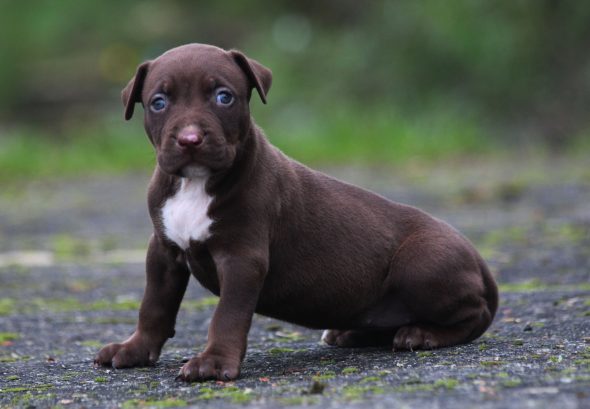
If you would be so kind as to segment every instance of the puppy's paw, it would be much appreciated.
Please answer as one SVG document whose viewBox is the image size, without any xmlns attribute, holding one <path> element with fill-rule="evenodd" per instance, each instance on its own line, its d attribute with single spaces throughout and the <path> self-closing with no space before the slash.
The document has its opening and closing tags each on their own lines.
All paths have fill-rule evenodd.
<svg viewBox="0 0 590 409">
<path fill-rule="evenodd" d="M 347 348 L 362 347 L 389 345 L 393 335 L 392 331 L 384 330 L 385 331 L 377 330 L 325 330 L 322 336 L 322 341 L 329 345 Z"/>
<path fill-rule="evenodd" d="M 188 361 L 180 370 L 176 379 L 187 382 L 199 382 L 214 379 L 222 381 L 228 381 L 236 379 L 239 375 L 240 369 L 240 364 L 239 360 L 229 358 L 204 352 Z"/>
<path fill-rule="evenodd" d="M 94 365 L 107 366 L 111 366 L 116 369 L 123 368 L 150 366 L 154 366 L 159 356 L 159 348 L 152 348 L 133 338 L 122 343 L 112 343 L 105 346 L 99 351 L 94 360 Z"/>
<path fill-rule="evenodd" d="M 362 342 L 362 338 L 361 334 L 357 331 L 347 330 L 325 330 L 322 335 L 321 340 L 327 344 L 331 346 L 345 347 L 352 347 L 359 346 Z"/>
<path fill-rule="evenodd" d="M 406 326 L 400 328 L 396 333 L 393 340 L 393 350 L 409 350 L 411 351 L 421 349 L 433 349 L 439 347 L 439 342 L 434 334 L 426 328 L 419 326 Z"/>
<path fill-rule="evenodd" d="M 337 334 L 338 333 L 342 331 L 334 330 L 324 330 L 321 337 L 321 341 L 331 346 L 336 346 L 336 342 Z"/>
</svg>

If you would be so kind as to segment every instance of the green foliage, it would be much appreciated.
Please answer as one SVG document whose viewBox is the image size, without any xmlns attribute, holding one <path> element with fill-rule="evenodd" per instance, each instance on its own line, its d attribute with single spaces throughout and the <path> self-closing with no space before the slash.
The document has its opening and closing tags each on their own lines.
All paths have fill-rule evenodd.
<svg viewBox="0 0 590 409">
<path fill-rule="evenodd" d="M 154 153 L 145 136 L 139 134 L 139 129 L 134 136 L 130 129 L 126 132 L 106 127 L 79 130 L 58 140 L 54 139 L 51 135 L 40 135 L 30 130 L 23 130 L 4 136 L 0 142 L 0 181 L 17 178 L 45 177 L 59 175 L 63 176 L 138 169 L 146 169 L 154 165 Z"/>
<path fill-rule="evenodd" d="M 548 143 L 551 151 L 557 146 L 577 152 L 589 152 L 590 117 L 586 113 L 590 91 L 587 22 L 590 18 L 590 2 L 534 0 L 488 2 L 484 0 L 343 2 L 332 0 L 292 8 L 288 3 L 268 0 L 210 2 L 174 1 L 83 2 L 67 0 L 56 2 L 3 2 L 0 18 L 0 36 L 5 40 L 0 48 L 0 121 L 0 182 L 16 177 L 24 178 L 151 168 L 155 157 L 141 130 L 140 118 L 123 128 L 119 93 L 141 61 L 153 58 L 168 48 L 197 40 L 227 48 L 240 48 L 273 70 L 273 85 L 265 107 L 253 97 L 252 110 L 272 141 L 287 153 L 306 163 L 398 163 L 411 158 L 429 159 L 459 155 L 485 153 L 499 145 L 511 150 L 516 139 Z"/>
<path fill-rule="evenodd" d="M 270 122 L 267 126 L 260 122 L 272 143 L 294 158 L 308 164 L 346 164 L 355 163 L 368 165 L 379 163 L 399 164 L 409 160 L 418 159 L 426 160 L 468 154 L 483 154 L 495 148 L 474 124 L 451 114 L 419 120 L 405 117 L 395 113 L 373 112 L 356 118 L 352 108 L 287 127 L 279 118 Z M 49 135 L 40 135 L 25 129 L 11 133 L 0 140 L 0 181 L 75 175 L 152 169 L 155 165 L 155 152 L 137 123 L 122 126 L 105 124 L 96 128 L 80 128 L 56 139 Z M 73 243 L 65 236 L 55 243 L 57 252 L 63 256 L 82 255 L 87 250 L 79 243 Z"/>
</svg>

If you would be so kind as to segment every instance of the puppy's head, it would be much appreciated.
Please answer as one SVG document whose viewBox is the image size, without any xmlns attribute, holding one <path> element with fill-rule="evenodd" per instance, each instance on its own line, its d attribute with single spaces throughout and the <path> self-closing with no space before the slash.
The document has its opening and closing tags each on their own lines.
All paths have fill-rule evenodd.
<svg viewBox="0 0 590 409">
<path fill-rule="evenodd" d="M 257 62 L 234 50 L 228 51 L 208 45 L 190 44 L 170 50 L 154 60 L 145 62 L 139 66 L 135 75 L 121 93 L 125 109 L 125 119 L 131 119 L 136 101 L 142 103 L 145 112 L 144 123 L 147 134 L 156 150 L 159 167 L 166 173 L 186 177 L 193 177 L 230 168 L 241 144 L 248 134 L 251 124 L 249 105 L 252 90 L 256 89 L 264 103 L 272 80 L 271 71 Z"/>
</svg>

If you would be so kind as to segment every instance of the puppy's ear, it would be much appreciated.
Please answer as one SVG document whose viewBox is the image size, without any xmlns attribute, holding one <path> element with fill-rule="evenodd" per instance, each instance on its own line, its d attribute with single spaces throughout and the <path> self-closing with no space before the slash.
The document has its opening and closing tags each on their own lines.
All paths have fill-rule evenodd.
<svg viewBox="0 0 590 409">
<path fill-rule="evenodd" d="M 122 91 L 121 96 L 125 109 L 124 114 L 126 120 L 132 119 L 135 103 L 140 102 L 141 104 L 141 97 L 144 83 L 151 61 L 147 61 L 138 66 L 135 76 L 131 79 L 127 85 Z"/>
<path fill-rule="evenodd" d="M 245 56 L 244 54 L 237 50 L 230 50 L 229 52 L 234 60 L 246 75 L 250 83 L 251 88 L 256 88 L 262 102 L 266 104 L 266 96 L 271 86 L 272 80 L 272 73 L 273 72 L 256 61 Z"/>
</svg>

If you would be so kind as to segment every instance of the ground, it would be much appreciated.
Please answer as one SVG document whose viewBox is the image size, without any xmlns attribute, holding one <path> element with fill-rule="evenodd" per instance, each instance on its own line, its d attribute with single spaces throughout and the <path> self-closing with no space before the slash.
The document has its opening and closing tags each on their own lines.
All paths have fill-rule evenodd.
<svg viewBox="0 0 590 409">
<path fill-rule="evenodd" d="M 249 339 L 249 347 L 240 378 L 234 382 L 179 383 L 174 379 L 182 363 L 203 347 L 215 299 L 193 281 L 179 315 L 176 337 L 168 342 L 156 367 L 121 370 L 93 367 L 92 358 L 103 343 L 122 340 L 133 331 L 144 283 L 143 256 L 150 230 L 144 197 L 149 174 L 137 174 L 68 178 L 7 185 L 0 194 L 0 400 L 1 407 L 176 407 L 181 406 L 270 408 L 307 406 L 320 408 L 463 407 L 506 408 L 547 407 L 564 409 L 590 407 L 590 167 L 588 161 L 570 158 L 533 161 L 524 158 L 422 166 L 418 164 L 395 168 L 366 169 L 326 169 L 332 174 L 375 190 L 395 200 L 416 205 L 455 225 L 476 244 L 500 283 L 501 303 L 494 323 L 485 335 L 470 344 L 431 351 L 393 352 L 389 349 L 338 349 L 319 343 L 321 333 L 256 315 Z"/>
</svg>

